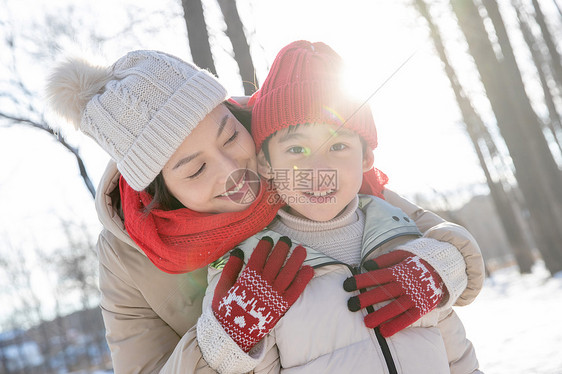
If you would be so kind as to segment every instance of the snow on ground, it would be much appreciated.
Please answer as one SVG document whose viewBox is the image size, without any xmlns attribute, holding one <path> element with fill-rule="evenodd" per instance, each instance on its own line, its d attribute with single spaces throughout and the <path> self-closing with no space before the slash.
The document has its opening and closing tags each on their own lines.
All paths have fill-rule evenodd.
<svg viewBox="0 0 562 374">
<path fill-rule="evenodd" d="M 471 305 L 455 309 L 463 321 L 469 338 L 475 346 L 481 369 L 487 374 L 562 374 L 562 271 L 551 278 L 541 262 L 533 268 L 532 274 L 520 275 L 515 268 L 502 269 L 495 272 L 487 280 L 481 293 Z"/>
</svg>

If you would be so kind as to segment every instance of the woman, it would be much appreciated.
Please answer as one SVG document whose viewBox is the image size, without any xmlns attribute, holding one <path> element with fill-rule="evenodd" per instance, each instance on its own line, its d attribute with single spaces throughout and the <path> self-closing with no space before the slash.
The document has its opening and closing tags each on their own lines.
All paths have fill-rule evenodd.
<svg viewBox="0 0 562 374">
<path fill-rule="evenodd" d="M 226 107 L 226 90 L 207 72 L 167 54 L 153 51 L 134 51 L 121 58 L 111 68 L 95 67 L 73 59 L 55 69 L 50 81 L 49 93 L 54 108 L 102 146 L 112 157 L 98 188 L 96 207 L 104 228 L 98 240 L 100 271 L 101 307 L 116 373 L 192 372 L 207 366 L 203 360 L 193 360 L 193 348 L 194 325 L 201 312 L 201 303 L 206 287 L 206 265 L 218 259 L 239 242 L 260 230 L 272 220 L 280 206 L 266 203 L 272 192 L 257 182 L 255 148 L 248 132 L 235 117 L 236 107 Z M 483 278 L 483 266 L 479 249 L 470 235 L 460 227 L 450 224 L 385 190 L 383 195 L 392 204 L 399 207 L 414 219 L 421 231 L 432 238 L 449 241 L 461 251 L 467 264 L 468 285 L 456 304 L 461 305 L 471 302 L 479 292 Z M 453 354 L 460 357 L 472 347 L 461 348 Z"/>
</svg>

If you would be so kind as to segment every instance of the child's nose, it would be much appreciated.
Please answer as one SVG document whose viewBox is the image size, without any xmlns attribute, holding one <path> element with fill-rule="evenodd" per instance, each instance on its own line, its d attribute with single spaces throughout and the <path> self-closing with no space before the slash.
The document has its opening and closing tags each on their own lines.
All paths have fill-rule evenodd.
<svg viewBox="0 0 562 374">
<path fill-rule="evenodd" d="M 312 169 L 316 170 L 329 168 L 329 162 L 326 158 L 319 154 L 311 154 L 304 162 L 302 166 L 303 168 Z"/>
</svg>

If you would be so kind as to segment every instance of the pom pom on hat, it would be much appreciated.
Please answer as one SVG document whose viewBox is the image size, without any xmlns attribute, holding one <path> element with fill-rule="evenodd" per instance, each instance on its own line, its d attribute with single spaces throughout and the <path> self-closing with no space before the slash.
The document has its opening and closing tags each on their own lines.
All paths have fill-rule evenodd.
<svg viewBox="0 0 562 374">
<path fill-rule="evenodd" d="M 85 109 L 87 104 L 107 83 L 112 78 L 111 69 L 106 67 L 96 66 L 83 59 L 74 57 L 76 58 L 69 58 L 54 69 L 48 79 L 47 92 L 47 98 L 54 111 L 71 122 L 77 130 L 79 129 L 82 115 Z"/>
</svg>

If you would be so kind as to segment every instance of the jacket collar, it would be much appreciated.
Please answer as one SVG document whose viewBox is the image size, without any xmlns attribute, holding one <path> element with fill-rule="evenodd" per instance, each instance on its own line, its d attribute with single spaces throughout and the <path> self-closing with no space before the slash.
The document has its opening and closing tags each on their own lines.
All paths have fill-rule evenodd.
<svg viewBox="0 0 562 374">
<path fill-rule="evenodd" d="M 114 162 L 110 160 L 99 183 L 95 200 L 95 205 L 98 217 L 104 228 L 109 231 L 119 239 L 130 246 L 135 248 L 144 254 L 144 253 L 129 236 L 126 231 L 123 222 L 118 213 L 114 210 L 111 198 L 111 193 L 118 185 L 120 174 Z"/>
<path fill-rule="evenodd" d="M 363 241 L 361 251 L 361 264 L 370 257 L 370 255 L 385 244 L 392 240 L 402 236 L 410 236 L 413 238 L 421 237 L 421 233 L 414 222 L 399 208 L 393 206 L 384 200 L 377 197 L 366 195 L 359 195 L 359 209 L 362 209 L 365 214 L 365 229 L 363 235 Z M 307 246 L 306 244 L 293 241 L 293 248 L 299 244 L 303 245 L 307 250 L 307 256 L 304 263 L 316 268 L 332 264 L 342 264 L 341 262 Z M 270 236 L 276 243 L 282 235 L 267 227 L 259 233 L 249 238 L 238 246 L 245 252 L 245 262 L 247 262 L 260 239 L 264 236 Z M 211 266 L 217 268 L 222 268 L 226 262 L 227 255 L 213 263 Z"/>
</svg>

